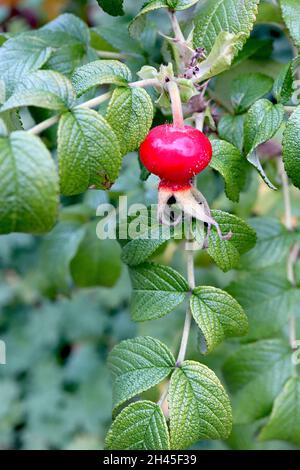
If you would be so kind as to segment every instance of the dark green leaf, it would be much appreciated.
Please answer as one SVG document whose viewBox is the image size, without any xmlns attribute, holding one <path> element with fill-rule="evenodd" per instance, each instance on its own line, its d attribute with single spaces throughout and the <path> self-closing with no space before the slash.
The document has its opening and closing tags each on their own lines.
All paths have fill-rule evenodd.
<svg viewBox="0 0 300 470">
<path fill-rule="evenodd" d="M 293 94 L 294 90 L 293 85 L 294 85 L 293 64 L 292 62 L 283 67 L 282 71 L 280 73 L 277 77 L 274 83 L 273 92 L 275 97 L 278 102 L 285 104 L 289 102 Z"/>
<path fill-rule="evenodd" d="M 273 79 L 265 75 L 258 73 L 249 73 L 238 76 L 233 82 L 231 89 L 231 95 L 230 97 L 232 105 L 236 113 L 239 114 L 244 112 L 256 101 L 271 91 L 273 83 Z"/>
<path fill-rule="evenodd" d="M 124 14 L 123 5 L 123 1 L 125 0 L 97 0 L 98 3 L 101 8 L 107 13 L 112 16 L 123 16 Z"/>
<path fill-rule="evenodd" d="M 296 187 L 300 188 L 300 156 L 299 152 L 300 144 L 300 107 L 298 107 L 294 113 L 293 113 L 288 122 L 284 133 L 283 146 L 283 151 L 284 165 L 287 173 Z"/>
<path fill-rule="evenodd" d="M 226 141 L 232 144 L 242 152 L 244 145 L 244 123 L 245 115 L 224 115 L 220 120 L 218 126 L 218 132 L 221 139 Z"/>
</svg>

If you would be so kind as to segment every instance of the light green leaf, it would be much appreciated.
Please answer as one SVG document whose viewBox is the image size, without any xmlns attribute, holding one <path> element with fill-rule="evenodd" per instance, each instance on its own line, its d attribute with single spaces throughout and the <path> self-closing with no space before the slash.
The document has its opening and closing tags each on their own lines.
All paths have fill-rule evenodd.
<svg viewBox="0 0 300 470">
<path fill-rule="evenodd" d="M 0 168 L 1 174 L 0 199 L 0 233 L 19 232 L 33 233 L 37 234 L 49 231 L 56 221 L 58 210 L 58 180 L 55 165 L 48 150 L 39 138 L 28 134 L 22 131 L 15 131 L 7 138 L 0 138 Z"/>
<path fill-rule="evenodd" d="M 117 416 L 110 429 L 106 438 L 105 448 L 109 450 L 166 450 L 170 448 L 167 425 L 161 409 L 158 405 L 149 401 L 139 401 L 128 406 Z"/>
<path fill-rule="evenodd" d="M 232 419 L 230 401 L 222 385 L 214 372 L 204 365 L 193 361 L 186 361 L 172 373 L 169 391 L 170 424 L 171 444 L 171 448 L 176 450 L 189 448 L 193 444 L 201 439 L 225 439 L 230 435 L 232 424 Z"/>
<path fill-rule="evenodd" d="M 80 96 L 92 88 L 98 86 L 105 84 L 114 84 L 120 86 L 126 86 L 132 78 L 131 72 L 126 65 L 116 60 L 96 60 L 80 67 L 74 73 L 72 77 L 72 82 L 78 96 Z"/>
<path fill-rule="evenodd" d="M 39 30 L 40 32 L 45 33 L 43 32 L 58 34 L 62 33 L 66 36 L 68 36 L 74 40 L 88 46 L 90 39 L 90 34 L 89 29 L 85 22 L 78 17 L 69 13 L 65 13 L 60 15 L 52 21 L 48 23 Z"/>
<path fill-rule="evenodd" d="M 147 336 L 149 337 L 140 337 L 123 341 L 114 348 L 109 356 L 109 366 L 111 370 L 113 378 L 113 406 L 116 407 L 135 396 L 145 391 L 163 381 L 171 372 L 175 366 L 175 359 L 172 354 L 166 346 L 158 340 Z"/>
<path fill-rule="evenodd" d="M 130 269 L 133 291 L 131 310 L 133 320 L 138 321 L 144 321 L 162 317 L 171 312 L 172 310 L 183 302 L 189 289 L 188 284 L 182 276 L 170 267 L 148 263 Z"/>
<path fill-rule="evenodd" d="M 245 222 L 241 219 L 231 214 L 216 210 L 212 210 L 212 215 L 219 224 L 222 232 L 224 235 L 230 232 L 233 234 L 231 240 L 221 240 L 218 235 L 216 229 L 212 228 L 211 234 L 209 239 L 208 252 L 220 269 L 226 272 L 237 267 L 239 265 L 240 255 L 250 250 L 255 246 L 256 240 L 256 235 L 253 229 Z"/>
<path fill-rule="evenodd" d="M 222 175 L 225 181 L 225 191 L 228 198 L 235 202 L 238 202 L 240 193 L 244 188 L 246 180 L 246 174 L 248 167 L 247 161 L 239 150 L 231 144 L 225 141 L 217 139 L 211 141 L 213 149 L 213 157 L 210 164 L 211 167 Z"/>
<path fill-rule="evenodd" d="M 280 4 L 282 11 L 283 18 L 290 32 L 292 38 L 297 46 L 300 46 L 300 5 L 298 0 L 280 0 Z"/>
<path fill-rule="evenodd" d="M 123 5 L 123 1 L 125 0 L 97 0 L 98 3 L 101 8 L 107 13 L 112 16 L 123 16 L 124 14 Z"/>
<path fill-rule="evenodd" d="M 285 169 L 287 173 L 294 185 L 300 189 L 300 155 L 299 151 L 300 145 L 300 105 L 292 115 L 288 121 L 286 127 L 284 134 L 283 145 L 283 156 Z"/>
<path fill-rule="evenodd" d="M 207 58 L 202 62 L 198 66 L 197 77 L 202 81 L 206 80 L 223 72 L 230 68 L 231 64 L 241 42 L 245 35 L 244 33 L 233 34 L 226 31 L 221 31 L 217 37 L 215 42 Z"/>
<path fill-rule="evenodd" d="M 211 51 L 216 40 L 220 32 L 225 31 L 235 34 L 244 33 L 236 47 L 236 52 L 241 49 L 245 41 L 249 35 L 253 27 L 257 12 L 257 6 L 260 0 L 245 0 L 241 3 L 234 0 L 204 0 L 200 5 L 197 16 L 195 20 L 194 43 L 194 47 L 204 47 L 208 53 Z"/>
<path fill-rule="evenodd" d="M 255 150 L 257 146 L 271 139 L 279 129 L 284 119 L 284 107 L 280 104 L 274 105 L 269 101 L 265 99 L 261 99 L 252 105 L 248 112 L 245 121 L 244 132 L 245 146 L 244 148 L 246 156 L 250 154 Z"/>
<path fill-rule="evenodd" d="M 191 312 L 205 339 L 206 345 L 206 352 L 209 353 L 227 337 L 242 336 L 246 334 L 248 330 L 248 320 L 242 308 L 235 299 L 228 294 L 228 293 L 214 287 L 202 286 L 196 288 L 193 292 L 190 303 L 191 307 Z"/>
<path fill-rule="evenodd" d="M 85 228 L 81 223 L 68 221 L 69 222 L 60 222 L 55 227 L 43 240 L 39 255 L 40 269 L 46 279 L 47 289 L 52 293 L 56 294 L 57 292 L 68 293 L 71 284 L 70 267 L 70 262 L 74 257 L 85 234 Z"/>
<path fill-rule="evenodd" d="M 170 8 L 174 10 L 180 11 L 189 8 L 197 3 L 198 3 L 199 0 L 166 0 L 169 7 Z"/>
<path fill-rule="evenodd" d="M 249 338 L 254 339 L 267 338 L 271 337 L 280 331 L 288 321 L 288 316 L 295 312 L 299 298 L 299 290 L 292 287 L 286 278 L 285 272 L 282 273 L 273 267 L 266 269 L 241 275 L 239 279 L 230 285 L 227 290 L 241 305 L 244 309 L 249 319 Z"/>
<path fill-rule="evenodd" d="M 282 26 L 283 24 L 283 20 L 280 8 L 279 6 L 273 3 L 260 3 L 259 5 L 257 18 L 256 20 L 256 24 L 278 24 Z"/>
<path fill-rule="evenodd" d="M 293 443 L 297 446 L 300 446 L 300 377 L 293 377 L 288 380 L 281 392 L 275 400 L 272 413 L 267 423 L 263 428 L 259 436 L 259 440 L 282 440 Z"/>
<path fill-rule="evenodd" d="M 249 223 L 257 233 L 257 242 L 255 247 L 248 253 L 244 255 L 241 260 L 241 265 L 246 269 L 262 269 L 274 264 L 279 263 L 287 257 L 288 252 L 295 240 L 295 233 L 289 231 L 276 219 L 268 217 L 257 217 L 249 220 Z"/>
<path fill-rule="evenodd" d="M 68 79 L 59 73 L 54 71 L 43 70 L 39 70 L 28 75 L 17 85 L 12 96 L 5 102 L 0 111 L 2 112 L 25 106 L 33 106 L 55 110 L 62 110 L 73 107 L 76 96 L 71 83 Z"/>
<path fill-rule="evenodd" d="M 273 79 L 264 74 L 258 73 L 249 73 L 238 76 L 232 83 L 230 99 L 235 112 L 238 114 L 245 112 L 253 103 L 271 91 L 273 83 Z"/>
<path fill-rule="evenodd" d="M 169 8 L 169 6 L 167 2 L 167 0 L 150 0 L 146 2 L 146 3 L 143 7 L 138 14 L 129 25 L 129 31 L 132 37 L 137 38 L 139 38 L 143 31 L 146 24 L 146 22 L 145 15 L 149 13 L 158 9 L 165 8 Z"/>
<path fill-rule="evenodd" d="M 144 140 L 150 129 L 153 119 L 153 107 L 151 98 L 146 91 L 141 88 L 120 88 L 115 90 L 109 105 L 106 118 L 118 138 L 122 154 L 124 155 L 137 149 Z"/>
<path fill-rule="evenodd" d="M 218 133 L 220 138 L 232 144 L 242 152 L 244 144 L 244 123 L 245 115 L 224 115 L 220 120 L 218 126 Z"/>
<path fill-rule="evenodd" d="M 118 176 L 121 163 L 121 156 L 117 139 L 112 129 L 102 116 L 95 111 L 87 109 L 78 108 L 65 114 L 60 118 L 58 133 L 58 148 L 59 168 L 61 188 L 62 193 L 66 195 L 72 195 L 82 193 L 92 186 L 99 189 L 109 189 Z"/>
<path fill-rule="evenodd" d="M 280 391 L 291 373 L 292 367 L 291 356 L 291 352 L 288 344 L 278 339 L 268 340 L 260 341 L 242 346 L 225 361 L 224 370 L 225 377 L 232 390 L 235 394 L 233 400 L 234 420 L 236 424 L 245 424 L 263 418 L 269 414 L 271 410 L 273 401 Z"/>
<path fill-rule="evenodd" d="M 86 227 L 86 233 L 80 245 L 76 254 L 71 263 L 71 274 L 76 286 L 80 288 L 101 286 L 110 287 L 114 286 L 121 274 L 121 270 L 120 247 L 116 240 L 100 240 L 97 236 L 96 232 L 97 226 L 97 222 L 90 222 Z"/>
<path fill-rule="evenodd" d="M 293 94 L 294 90 L 293 86 L 294 84 L 293 65 L 293 61 L 284 66 L 282 70 L 275 80 L 273 90 L 274 95 L 277 101 L 285 104 L 289 102 Z"/>
</svg>

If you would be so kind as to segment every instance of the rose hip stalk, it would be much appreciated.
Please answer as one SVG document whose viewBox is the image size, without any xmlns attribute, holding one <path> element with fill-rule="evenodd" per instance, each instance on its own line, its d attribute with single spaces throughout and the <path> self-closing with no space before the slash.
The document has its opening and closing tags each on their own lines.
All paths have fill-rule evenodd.
<svg viewBox="0 0 300 470">
<path fill-rule="evenodd" d="M 194 177 L 205 169 L 209 164 L 212 157 L 212 147 L 208 138 L 200 131 L 190 126 L 177 127 L 173 125 L 168 124 L 156 127 L 152 129 L 141 146 L 140 151 L 141 160 L 145 167 L 152 173 L 160 177 L 158 209 L 158 216 L 160 221 L 172 225 L 165 217 L 170 201 L 175 200 L 183 212 L 187 215 L 202 221 L 208 225 L 208 237 L 213 224 L 216 228 L 221 239 L 227 239 L 231 237 L 231 233 L 223 237 L 218 223 L 213 219 L 207 202 L 203 195 L 194 187 L 192 181 Z"/>
</svg>

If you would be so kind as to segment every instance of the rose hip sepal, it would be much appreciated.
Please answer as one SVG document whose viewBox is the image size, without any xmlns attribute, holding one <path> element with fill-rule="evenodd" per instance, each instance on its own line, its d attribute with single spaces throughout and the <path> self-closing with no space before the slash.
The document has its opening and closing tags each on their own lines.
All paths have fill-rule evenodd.
<svg viewBox="0 0 300 470">
<path fill-rule="evenodd" d="M 192 179 L 208 166 L 212 157 L 212 147 L 208 138 L 200 131 L 190 126 L 185 126 L 181 128 L 168 124 L 156 127 L 151 130 L 140 148 L 140 158 L 145 167 L 152 173 L 160 177 L 158 205 L 158 217 L 161 222 L 170 225 L 175 225 L 177 221 L 170 221 L 169 215 L 170 215 L 169 207 L 170 201 L 176 202 L 184 214 L 202 221 L 208 225 L 208 237 L 212 226 L 215 226 L 220 237 L 228 239 L 232 236 L 229 234 L 224 237 L 217 222 L 212 218 L 210 209 L 205 198 L 193 185 Z"/>
</svg>

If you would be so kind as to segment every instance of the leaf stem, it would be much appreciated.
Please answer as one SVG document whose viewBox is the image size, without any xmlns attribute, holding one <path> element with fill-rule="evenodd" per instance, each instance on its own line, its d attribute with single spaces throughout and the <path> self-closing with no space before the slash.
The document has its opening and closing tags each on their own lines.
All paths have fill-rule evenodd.
<svg viewBox="0 0 300 470">
<path fill-rule="evenodd" d="M 183 34 L 179 23 L 175 12 L 173 11 L 169 11 L 169 15 L 174 33 L 175 37 L 175 41 L 176 40 L 179 42 L 185 42 L 185 38 Z"/>
<path fill-rule="evenodd" d="M 98 50 L 97 53 L 97 54 L 100 58 L 107 59 L 125 60 L 127 58 L 127 54 L 114 52 Z"/>
<path fill-rule="evenodd" d="M 55 115 L 31 128 L 28 131 L 30 134 L 37 135 L 41 133 L 51 127 L 59 121 L 60 117 L 60 115 Z M 79 105 L 74 108 L 74 109 L 83 108 L 92 108 L 97 106 L 104 102 L 110 98 L 112 94 L 110 91 L 106 93 L 98 96 Z"/>
<path fill-rule="evenodd" d="M 146 87 L 151 86 L 156 87 L 154 86 L 159 86 L 161 85 L 158 79 L 154 78 L 153 79 L 149 78 L 151 79 L 146 79 L 130 83 L 129 86 L 132 87 Z"/>
<path fill-rule="evenodd" d="M 166 86 L 170 96 L 172 108 L 173 120 L 174 126 L 178 128 L 183 128 L 184 126 L 184 120 L 180 92 L 177 83 L 173 80 L 168 82 Z"/>
</svg>

